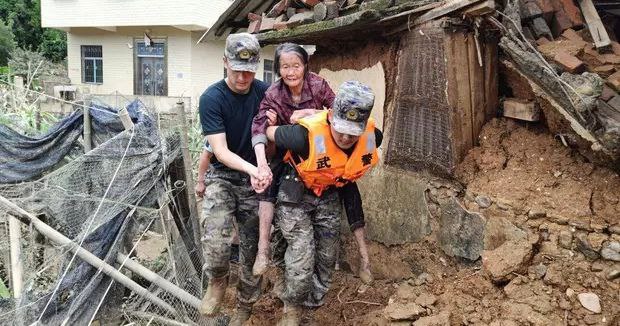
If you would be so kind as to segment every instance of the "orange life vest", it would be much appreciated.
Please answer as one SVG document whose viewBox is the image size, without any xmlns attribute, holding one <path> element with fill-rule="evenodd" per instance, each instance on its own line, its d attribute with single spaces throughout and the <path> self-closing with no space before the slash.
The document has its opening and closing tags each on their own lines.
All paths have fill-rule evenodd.
<svg viewBox="0 0 620 326">
<path fill-rule="evenodd" d="M 303 126 L 308 130 L 309 148 L 309 156 L 305 161 L 300 158 L 296 162 L 293 156 L 298 157 L 290 151 L 285 155 L 285 160 L 295 166 L 298 174 L 307 188 L 312 190 L 319 197 L 324 190 L 330 186 L 341 187 L 348 183 L 356 180 L 363 176 L 370 168 L 378 163 L 378 156 L 375 139 L 375 124 L 373 118 L 369 119 L 365 130 L 357 142 L 350 157 L 336 144 L 332 137 L 329 123 L 327 119 L 328 112 L 327 110 L 299 120 L 299 124 Z"/>
</svg>

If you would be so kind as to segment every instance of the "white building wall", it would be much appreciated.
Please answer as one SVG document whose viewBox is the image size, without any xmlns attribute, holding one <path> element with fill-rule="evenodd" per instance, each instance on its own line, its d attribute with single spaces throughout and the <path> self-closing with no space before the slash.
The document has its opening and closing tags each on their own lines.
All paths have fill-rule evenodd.
<svg viewBox="0 0 620 326">
<path fill-rule="evenodd" d="M 204 90 L 211 84 L 223 78 L 223 65 L 224 41 L 196 43 L 203 33 L 198 32 L 188 32 L 170 27 L 129 27 L 118 29 L 115 33 L 92 28 L 74 28 L 67 34 L 68 50 L 68 71 L 71 83 L 80 86 L 81 93 L 100 94 L 110 94 L 118 92 L 123 95 L 134 95 L 134 43 L 136 39 L 142 39 L 144 31 L 149 28 L 152 39 L 165 39 L 167 46 L 166 56 L 168 71 L 168 97 L 191 97 L 191 109 L 196 110 L 198 103 L 198 99 Z M 101 45 L 103 58 L 103 84 L 82 84 L 81 57 L 80 45 Z M 255 78 L 263 79 L 264 58 L 273 60 L 274 52 L 274 46 L 269 46 L 261 49 L 261 62 Z"/>
<path fill-rule="evenodd" d="M 41 0 L 41 19 L 42 27 L 53 27 L 57 28 L 76 27 L 138 26 L 170 26 L 179 25 L 183 26 L 192 25 L 201 26 L 205 28 L 211 26 L 225 9 L 231 4 L 230 0 L 178 0 L 172 1 L 164 0 L 72 0 Z"/>
</svg>

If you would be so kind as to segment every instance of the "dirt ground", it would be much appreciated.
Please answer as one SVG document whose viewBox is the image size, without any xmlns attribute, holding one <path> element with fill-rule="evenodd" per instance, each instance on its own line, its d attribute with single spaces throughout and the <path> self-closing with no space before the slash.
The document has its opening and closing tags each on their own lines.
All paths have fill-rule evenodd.
<svg viewBox="0 0 620 326">
<path fill-rule="evenodd" d="M 388 247 L 375 243 L 370 243 L 371 261 L 374 275 L 378 279 L 367 289 L 355 275 L 358 264 L 357 249 L 351 237 L 343 236 L 344 253 L 325 305 L 315 311 L 309 311 L 303 323 L 314 325 L 614 325 L 620 325 L 620 263 L 612 251 L 603 252 L 611 243 L 620 241 L 620 177 L 612 171 L 592 165 L 540 125 L 494 119 L 485 126 L 480 136 L 480 146 L 470 151 L 455 173 L 457 180 L 463 187 L 458 196 L 462 205 L 470 211 L 481 213 L 486 222 L 484 248 L 481 259 L 471 262 L 445 255 L 437 243 L 438 216 L 432 221 L 433 233 L 419 243 Z M 261 298 L 248 325 L 274 325 L 281 316 L 282 303 L 269 291 L 271 285 L 266 281 L 265 290 L 269 293 Z M 585 293 L 593 293 L 600 301 L 600 313 L 584 308 Z M 511 265 L 510 260 L 519 254 L 515 248 L 525 242 L 526 254 Z M 499 278 L 492 270 L 503 263 L 509 272 Z M 228 294 L 228 302 L 231 307 L 234 291 L 231 287 Z M 267 276 L 268 281 L 274 274 L 272 269 Z M 437 206 L 429 211 L 439 214 Z"/>
</svg>

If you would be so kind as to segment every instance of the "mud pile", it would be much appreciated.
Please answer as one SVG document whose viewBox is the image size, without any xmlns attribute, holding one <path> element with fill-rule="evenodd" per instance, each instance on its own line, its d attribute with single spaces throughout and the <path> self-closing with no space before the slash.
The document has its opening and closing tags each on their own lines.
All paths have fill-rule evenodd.
<svg viewBox="0 0 620 326">
<path fill-rule="evenodd" d="M 456 181 L 429 180 L 428 206 L 434 217 L 432 223 L 433 233 L 419 243 L 388 247 L 373 242 L 370 247 L 374 275 L 377 279 L 371 287 L 365 287 L 355 275 L 358 261 L 354 239 L 344 236 L 343 258 L 324 306 L 308 314 L 305 323 L 324 325 L 617 325 L 620 321 L 620 177 L 612 171 L 592 165 L 543 127 L 496 119 L 486 124 L 480 136 L 480 145 L 471 151 L 456 171 Z M 463 219 L 465 224 L 475 215 L 483 221 L 479 248 L 466 248 L 474 253 L 479 252 L 480 258 L 473 261 L 445 254 L 439 241 L 442 225 L 441 212 L 455 196 L 467 213 Z M 264 286 L 267 293 L 257 304 L 249 325 L 273 325 L 280 319 L 282 303 L 270 292 L 269 276 Z"/>
</svg>

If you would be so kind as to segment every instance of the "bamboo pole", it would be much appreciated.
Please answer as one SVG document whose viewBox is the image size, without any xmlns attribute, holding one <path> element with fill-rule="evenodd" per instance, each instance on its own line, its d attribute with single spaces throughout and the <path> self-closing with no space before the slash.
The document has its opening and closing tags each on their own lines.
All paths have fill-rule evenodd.
<svg viewBox="0 0 620 326">
<path fill-rule="evenodd" d="M 199 257 L 203 258 L 202 251 L 202 247 L 199 241 L 201 240 L 200 228 L 198 221 L 199 217 L 197 203 L 194 193 L 195 186 L 192 171 L 192 163 L 189 148 L 188 130 L 186 118 L 184 102 L 180 101 L 176 103 L 176 107 L 181 123 L 181 139 L 182 143 L 181 148 L 185 172 L 186 192 L 186 197 L 189 205 L 190 221 L 193 231 L 194 243 L 196 247 Z"/>
<path fill-rule="evenodd" d="M 24 219 L 30 222 L 39 232 L 58 244 L 68 247 L 70 251 L 75 253 L 86 262 L 102 270 L 107 275 L 116 281 L 125 286 L 137 294 L 176 316 L 176 311 L 173 307 L 144 288 L 132 280 L 116 269 L 83 248 L 79 246 L 70 239 L 66 237 L 31 214 L 2 196 L 0 196 L 0 207 L 4 207 L 10 214 L 16 217 Z"/>
<path fill-rule="evenodd" d="M 21 237 L 21 227 L 19 221 L 15 217 L 8 215 L 10 247 L 11 269 L 11 280 L 10 284 L 14 298 L 20 298 L 22 293 L 23 285 L 23 281 L 22 277 L 23 273 L 23 268 L 21 256 L 21 245 L 20 241 Z"/>
<path fill-rule="evenodd" d="M 83 109 L 83 134 L 84 152 L 87 153 L 92 150 L 92 129 L 90 111 L 90 101 L 86 99 Z"/>
<path fill-rule="evenodd" d="M 128 269 L 163 289 L 173 295 L 180 300 L 197 309 L 199 309 L 201 304 L 201 300 L 195 297 L 181 288 L 162 277 L 156 273 L 143 266 L 137 262 L 129 258 L 125 255 L 119 252 L 116 260 L 119 264 L 123 264 Z"/>
</svg>

